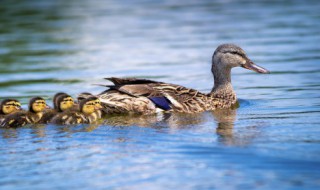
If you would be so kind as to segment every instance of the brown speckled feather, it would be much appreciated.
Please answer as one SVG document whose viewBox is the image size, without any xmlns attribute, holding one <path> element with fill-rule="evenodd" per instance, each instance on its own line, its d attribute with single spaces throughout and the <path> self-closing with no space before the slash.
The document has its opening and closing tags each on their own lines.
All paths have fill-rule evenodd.
<svg viewBox="0 0 320 190">
<path fill-rule="evenodd" d="M 114 86 L 109 86 L 110 90 L 105 91 L 98 96 L 102 102 L 105 108 L 105 113 L 131 113 L 150 114 L 156 112 L 156 105 L 148 98 L 155 97 L 164 97 L 169 100 L 171 109 L 170 111 L 182 112 L 187 113 L 193 113 L 206 111 L 215 109 L 222 106 L 222 104 L 219 104 L 219 98 L 216 98 L 210 94 L 204 94 L 196 90 L 187 88 L 177 85 L 160 82 L 151 81 L 153 82 L 147 84 L 147 80 L 131 78 L 127 78 L 124 80 L 116 78 L 113 78 L 113 81 L 117 81 Z M 138 81 L 142 81 L 144 83 L 139 85 Z M 126 84 L 126 81 L 129 81 L 129 84 Z M 229 103 L 233 104 L 234 102 Z"/>
</svg>

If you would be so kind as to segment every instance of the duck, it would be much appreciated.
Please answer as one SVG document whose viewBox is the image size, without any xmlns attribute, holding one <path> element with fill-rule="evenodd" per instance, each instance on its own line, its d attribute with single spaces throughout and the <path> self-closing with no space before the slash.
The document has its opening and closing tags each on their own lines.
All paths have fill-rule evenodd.
<svg viewBox="0 0 320 190">
<path fill-rule="evenodd" d="M 69 95 L 65 93 L 61 92 L 60 92 L 56 94 L 55 95 L 53 98 L 53 102 L 54 108 L 45 110 L 41 119 L 38 123 L 46 124 L 50 122 L 52 118 L 56 116 L 59 113 L 61 113 L 72 108 L 74 106 L 74 102 L 73 98 Z"/>
<path fill-rule="evenodd" d="M 79 107 L 78 111 L 72 110 L 66 111 L 57 115 L 53 117 L 50 123 L 56 124 L 59 125 L 68 125 L 81 124 L 83 123 L 90 124 L 95 122 L 102 117 L 99 111 L 102 108 L 101 103 L 98 97 L 92 96 L 91 96 L 79 102 Z"/>
<path fill-rule="evenodd" d="M 9 114 L 22 110 L 21 105 L 21 104 L 18 100 L 10 98 L 8 99 L 4 99 L 0 104 L 0 124 Z"/>
<path fill-rule="evenodd" d="M 48 108 L 48 107 L 45 100 L 41 97 L 32 97 L 29 102 L 28 111 L 18 111 L 13 113 L 9 115 L 1 122 L 0 127 L 9 128 L 14 128 L 21 127 L 28 124 L 35 124 L 40 120 L 43 115 L 43 111 Z"/>
<path fill-rule="evenodd" d="M 105 78 L 113 83 L 113 85 L 101 85 L 108 88 L 108 89 L 97 95 L 101 102 L 103 107 L 103 111 L 108 114 L 121 114 L 125 113 L 144 114 L 153 114 L 159 112 L 170 112 L 193 113 L 197 113 L 207 111 L 213 111 L 217 109 L 221 109 L 230 108 L 235 105 L 237 101 L 237 97 L 231 82 L 231 70 L 236 67 L 240 67 L 257 72 L 257 73 L 266 74 L 271 73 L 266 69 L 257 65 L 249 59 L 244 50 L 235 44 L 222 44 L 217 47 L 213 54 L 211 70 L 214 80 L 214 85 L 210 93 L 204 93 L 197 90 L 174 84 L 145 79 L 133 78 L 119 78 L 115 77 Z"/>
</svg>

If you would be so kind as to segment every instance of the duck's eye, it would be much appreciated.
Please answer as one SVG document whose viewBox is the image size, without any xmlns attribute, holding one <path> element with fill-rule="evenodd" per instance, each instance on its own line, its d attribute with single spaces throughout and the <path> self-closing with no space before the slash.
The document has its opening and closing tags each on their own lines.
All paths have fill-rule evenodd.
<svg viewBox="0 0 320 190">
<path fill-rule="evenodd" d="M 231 51 L 230 53 L 235 55 L 239 55 L 237 56 L 244 57 L 242 56 L 244 55 L 239 52 L 235 51 Z"/>
</svg>

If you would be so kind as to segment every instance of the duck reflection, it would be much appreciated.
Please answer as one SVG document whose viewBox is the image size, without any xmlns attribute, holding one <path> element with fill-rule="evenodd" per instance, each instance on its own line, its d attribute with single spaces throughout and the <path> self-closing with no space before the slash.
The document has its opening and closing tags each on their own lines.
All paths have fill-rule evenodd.
<svg viewBox="0 0 320 190">
<path fill-rule="evenodd" d="M 192 114 L 172 113 L 159 113 L 156 115 L 119 115 L 111 116 L 106 118 L 103 124 L 105 125 L 116 126 L 136 126 L 143 127 L 162 128 L 179 129 L 186 128 L 203 123 L 204 123 L 205 119 L 204 115 L 199 113 L 200 114 Z"/>
<path fill-rule="evenodd" d="M 2 138 L 7 139 L 13 139 L 18 137 L 18 133 L 17 129 L 13 128 L 10 128 L 6 129 L 0 129 L 1 134 Z"/>
<path fill-rule="evenodd" d="M 236 113 L 237 115 L 236 109 L 224 109 L 220 110 L 217 110 L 213 112 L 212 111 L 213 116 L 217 122 L 217 125 L 216 132 L 218 136 L 219 142 L 226 145 L 231 145 L 235 144 L 234 133 L 233 134 L 234 125 L 236 118 Z"/>
</svg>

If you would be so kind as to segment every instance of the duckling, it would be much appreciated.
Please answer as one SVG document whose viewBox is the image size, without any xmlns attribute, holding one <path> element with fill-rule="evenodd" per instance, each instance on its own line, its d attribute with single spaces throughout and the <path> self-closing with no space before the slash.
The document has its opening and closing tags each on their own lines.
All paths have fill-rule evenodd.
<svg viewBox="0 0 320 190">
<path fill-rule="evenodd" d="M 77 102 L 75 102 L 72 108 L 69 109 L 72 111 L 79 111 L 79 105 L 81 101 L 91 96 L 93 96 L 92 94 L 87 92 L 82 92 L 84 93 L 80 93 L 77 97 Z"/>
<path fill-rule="evenodd" d="M 9 128 L 10 127 L 15 127 L 13 128 L 21 127 L 27 124 L 34 124 L 38 122 L 40 120 L 43 115 L 43 111 L 47 108 L 46 102 L 43 98 L 39 97 L 33 97 L 29 102 L 28 111 L 19 111 L 11 114 L 6 117 L 3 122 L 1 122 L 0 126 Z"/>
<path fill-rule="evenodd" d="M 0 123 L 10 114 L 15 112 L 21 110 L 21 105 L 19 101 L 15 99 L 7 99 L 3 100 L 0 104 Z"/>
<path fill-rule="evenodd" d="M 65 93 L 58 93 L 54 96 L 53 101 L 54 109 L 49 109 L 44 111 L 43 117 L 41 119 L 38 123 L 42 123 L 45 124 L 49 123 L 49 121 L 59 113 L 63 112 L 73 107 L 74 106 L 74 102 L 73 98 L 69 95 Z"/>
<path fill-rule="evenodd" d="M 96 121 L 101 118 L 101 116 L 98 111 L 102 108 L 101 103 L 97 97 L 93 96 L 81 101 L 79 105 L 79 111 L 76 111 L 72 110 L 61 113 L 55 116 L 51 121 L 51 123 L 56 124 L 63 125 L 67 125 L 85 123 L 92 123 Z"/>
</svg>

